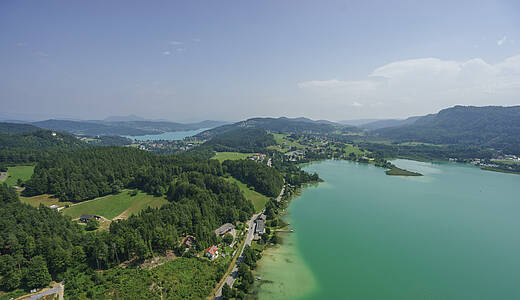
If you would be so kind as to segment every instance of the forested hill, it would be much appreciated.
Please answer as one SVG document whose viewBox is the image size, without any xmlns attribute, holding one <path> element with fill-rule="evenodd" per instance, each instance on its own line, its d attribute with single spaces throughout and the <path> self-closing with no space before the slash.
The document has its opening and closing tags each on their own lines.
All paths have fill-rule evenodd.
<svg viewBox="0 0 520 300">
<path fill-rule="evenodd" d="M 385 128 L 374 131 L 375 134 L 380 137 L 401 142 L 421 142 L 439 144 L 475 145 L 475 146 L 495 148 L 509 153 L 520 153 L 520 106 L 507 107 L 493 106 L 482 107 L 464 106 L 456 106 L 454 107 L 442 110 L 438 113 L 418 118 L 413 124 L 397 127 Z"/>
<path fill-rule="evenodd" d="M 41 129 L 35 126 L 29 124 L 11 123 L 4 122 L 0 122 L 0 133 L 9 134 L 29 133 L 32 132 L 36 131 L 41 130 Z"/>
<path fill-rule="evenodd" d="M 253 128 L 266 130 L 279 133 L 285 133 L 289 134 L 294 133 L 302 134 L 305 133 L 310 134 L 314 133 L 321 134 L 327 134 L 342 131 L 359 131 L 354 127 L 348 126 L 323 120 L 315 121 L 309 119 L 303 118 L 289 119 L 291 118 L 280 117 L 282 118 L 254 118 L 232 124 L 222 126 L 209 130 L 203 132 L 195 136 L 201 139 L 209 139 L 225 132 L 239 128 Z"/>
<path fill-rule="evenodd" d="M 69 134 L 59 133 L 55 133 L 50 131 L 37 129 L 36 131 L 12 134 L 4 133 L 0 133 L 0 165 L 6 164 L 27 163 L 35 162 L 40 158 L 49 156 L 65 150 L 78 149 L 89 147 L 87 143 L 81 141 Z M 22 130 L 26 126 L 29 126 L 25 128 L 31 129 L 32 125 L 14 124 L 21 125 Z"/>
<path fill-rule="evenodd" d="M 205 121 L 196 123 L 186 124 L 164 121 L 118 121 L 114 122 L 100 121 L 82 121 L 60 120 L 51 119 L 32 123 L 34 125 L 45 129 L 72 133 L 78 135 L 96 136 L 97 135 L 130 135 L 134 136 L 138 135 L 159 134 L 166 132 L 194 130 L 204 128 L 209 128 L 225 124 L 225 122 L 217 121 Z"/>
<path fill-rule="evenodd" d="M 214 151 L 227 152 L 242 152 L 246 153 L 251 152 L 264 152 L 267 146 L 275 145 L 276 142 L 272 134 L 266 132 L 265 130 L 253 128 L 248 128 L 238 127 L 218 134 L 208 141 L 203 144 L 200 148 L 209 148 Z"/>
</svg>

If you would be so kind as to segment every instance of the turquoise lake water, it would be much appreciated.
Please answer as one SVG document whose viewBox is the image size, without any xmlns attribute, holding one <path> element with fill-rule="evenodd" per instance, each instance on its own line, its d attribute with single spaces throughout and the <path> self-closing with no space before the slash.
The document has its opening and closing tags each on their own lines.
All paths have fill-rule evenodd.
<svg viewBox="0 0 520 300">
<path fill-rule="evenodd" d="M 187 137 L 193 136 L 201 132 L 208 130 L 210 128 L 204 128 L 200 129 L 187 131 L 165 132 L 166 133 L 152 135 L 134 136 L 124 136 L 131 139 L 142 141 L 151 140 L 182 140 Z"/>
<path fill-rule="evenodd" d="M 469 165 L 453 163 L 425 163 L 398 159 L 393 163 L 403 168 L 422 173 L 423 177 L 386 176 L 382 168 L 345 161 L 325 161 L 307 165 L 304 169 L 310 172 L 316 172 L 326 181 L 316 186 L 304 189 L 302 195 L 291 202 L 287 219 L 296 233 L 284 234 L 284 244 L 265 252 L 255 276 L 263 277 L 258 293 L 259 299 L 520 299 L 520 176 L 486 171 Z"/>
</svg>

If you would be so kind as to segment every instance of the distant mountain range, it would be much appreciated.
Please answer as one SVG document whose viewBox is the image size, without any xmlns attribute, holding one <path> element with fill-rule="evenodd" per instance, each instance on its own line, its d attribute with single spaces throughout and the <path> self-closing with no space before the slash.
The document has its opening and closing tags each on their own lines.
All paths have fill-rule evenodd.
<svg viewBox="0 0 520 300">
<path fill-rule="evenodd" d="M 495 106 L 478 107 L 470 106 L 456 106 L 442 110 L 437 113 L 419 117 L 409 118 L 399 126 L 387 127 L 374 130 L 371 134 L 386 139 L 401 142 L 421 142 L 437 144 L 462 144 L 499 149 L 512 153 L 520 153 L 520 106 L 507 107 Z"/>
<path fill-rule="evenodd" d="M 61 120 L 50 119 L 50 120 L 41 121 L 29 123 L 30 124 L 44 129 L 70 133 L 78 135 L 94 136 L 101 135 L 137 136 L 141 135 L 160 134 L 165 132 L 194 130 L 204 128 L 211 128 L 225 124 L 227 122 L 208 120 L 196 123 L 186 124 L 164 121 L 144 121 L 140 120 L 126 121 L 117 121 L 95 120 L 83 121 Z M 111 117 L 110 120 L 125 119 L 130 119 L 133 117 Z"/>
</svg>

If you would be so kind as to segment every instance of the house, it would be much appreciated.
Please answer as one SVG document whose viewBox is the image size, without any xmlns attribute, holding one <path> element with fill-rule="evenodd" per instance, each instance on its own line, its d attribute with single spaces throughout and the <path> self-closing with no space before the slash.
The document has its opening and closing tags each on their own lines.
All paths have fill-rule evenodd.
<svg viewBox="0 0 520 300">
<path fill-rule="evenodd" d="M 267 217 L 266 216 L 263 212 L 262 214 L 261 214 L 256 218 L 255 222 L 261 220 L 265 223 Z"/>
<path fill-rule="evenodd" d="M 59 206 L 57 205 L 51 205 L 50 208 L 56 210 L 58 210 Z"/>
<path fill-rule="evenodd" d="M 212 245 L 212 246 L 205 250 L 204 252 L 204 256 L 210 258 L 210 259 L 214 259 L 218 257 L 218 247 L 214 245 Z"/>
<path fill-rule="evenodd" d="M 81 222 L 85 222 L 85 223 L 89 221 L 90 219 L 94 219 L 98 220 L 102 217 L 95 215 L 88 214 L 84 214 L 82 215 L 81 215 L 79 219 Z"/>
<path fill-rule="evenodd" d="M 189 236 L 185 239 L 184 244 L 187 248 L 191 248 L 194 243 L 195 243 L 195 239 L 191 236 Z"/>
<path fill-rule="evenodd" d="M 234 225 L 230 223 L 225 223 L 227 224 L 224 224 L 215 230 L 215 233 L 219 236 L 221 236 L 225 234 L 233 229 L 234 229 Z"/>
<path fill-rule="evenodd" d="M 262 234 L 265 232 L 265 227 L 264 229 L 265 223 L 263 220 L 259 220 L 257 219 L 256 223 L 255 234 L 261 235 Z"/>
</svg>

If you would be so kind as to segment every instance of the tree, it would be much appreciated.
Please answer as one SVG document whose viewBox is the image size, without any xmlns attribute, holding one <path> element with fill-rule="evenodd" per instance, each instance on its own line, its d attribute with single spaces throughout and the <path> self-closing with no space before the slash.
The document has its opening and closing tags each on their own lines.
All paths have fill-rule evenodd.
<svg viewBox="0 0 520 300">
<path fill-rule="evenodd" d="M 87 221 L 86 229 L 87 231 L 91 231 L 95 230 L 99 227 L 99 223 L 96 218 L 92 218 Z"/>
<path fill-rule="evenodd" d="M 34 256 L 30 261 L 28 266 L 26 270 L 25 279 L 26 285 L 30 288 L 37 288 L 42 287 L 48 285 L 51 280 L 51 276 L 48 271 L 47 266 L 45 259 L 41 256 Z"/>
<path fill-rule="evenodd" d="M 15 269 L 11 269 L 8 273 L 3 276 L 0 282 L 0 286 L 3 290 L 8 291 L 13 290 L 19 287 L 22 279 L 21 271 L 17 268 L 13 268 Z"/>
<path fill-rule="evenodd" d="M 226 282 L 222 288 L 222 297 L 224 300 L 231 299 L 233 296 L 233 291 L 230 286 L 229 286 Z"/>
<path fill-rule="evenodd" d="M 231 244 L 232 243 L 234 239 L 232 235 L 229 233 L 227 233 L 223 238 L 223 242 L 227 244 Z"/>
</svg>

